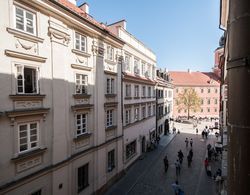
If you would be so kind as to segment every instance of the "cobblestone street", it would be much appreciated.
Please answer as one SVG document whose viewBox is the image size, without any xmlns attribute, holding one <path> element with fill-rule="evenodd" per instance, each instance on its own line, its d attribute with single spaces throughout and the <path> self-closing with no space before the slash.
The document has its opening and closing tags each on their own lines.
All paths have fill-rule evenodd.
<svg viewBox="0 0 250 195">
<path fill-rule="evenodd" d="M 206 155 L 206 146 L 209 142 L 213 147 L 215 139 L 216 139 L 214 135 L 209 136 L 208 140 L 201 139 L 201 135 L 199 135 L 188 133 L 180 133 L 182 134 L 163 136 L 157 149 L 151 152 L 145 154 L 144 158 L 142 160 L 138 160 L 127 172 L 123 178 L 110 188 L 106 195 L 127 194 L 133 195 L 142 194 L 158 194 L 156 195 L 165 194 L 174 194 L 171 184 L 176 180 L 174 161 L 175 162 L 177 158 L 177 152 L 181 149 L 184 155 L 184 159 L 182 164 L 181 173 L 178 179 L 181 188 L 185 191 L 185 195 L 211 195 L 216 194 L 216 190 L 215 181 L 211 178 L 207 176 L 205 170 L 203 162 Z M 189 169 L 187 165 L 187 154 L 190 148 L 190 145 L 187 149 L 184 141 L 186 137 L 190 139 L 191 137 L 194 140 L 193 149 L 194 154 L 192 163 Z M 169 168 L 167 173 L 164 172 L 163 158 L 167 154 L 169 162 Z M 213 175 L 219 167 L 219 161 L 212 161 L 211 163 L 212 171 Z"/>
</svg>

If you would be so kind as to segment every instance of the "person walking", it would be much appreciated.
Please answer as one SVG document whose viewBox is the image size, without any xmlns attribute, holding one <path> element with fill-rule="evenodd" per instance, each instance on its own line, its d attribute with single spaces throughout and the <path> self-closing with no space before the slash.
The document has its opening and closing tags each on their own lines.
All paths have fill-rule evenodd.
<svg viewBox="0 0 250 195">
<path fill-rule="evenodd" d="M 164 158 L 164 168 L 165 172 L 167 172 L 169 165 L 168 159 L 167 156 L 167 154 Z"/>
<path fill-rule="evenodd" d="M 185 139 L 186 147 L 187 149 L 188 146 L 188 142 L 189 144 L 188 138 Z"/>
<path fill-rule="evenodd" d="M 198 135 L 198 128 L 196 128 L 196 135 Z"/>
<path fill-rule="evenodd" d="M 190 146 L 192 149 L 193 142 L 192 137 L 190 140 Z"/>
<path fill-rule="evenodd" d="M 179 190 L 180 192 L 181 188 L 179 184 L 177 179 L 172 185 L 171 183 L 172 189 L 173 187 L 174 193 L 175 195 L 179 195 Z"/>
<path fill-rule="evenodd" d="M 182 164 L 183 158 L 184 156 L 181 150 L 179 150 L 178 155 L 179 160 L 180 164 Z"/>
<path fill-rule="evenodd" d="M 194 150 L 190 149 L 189 154 L 191 158 L 191 162 L 192 161 L 193 155 L 193 151 Z"/>
<path fill-rule="evenodd" d="M 178 158 L 175 163 L 176 171 L 176 176 L 177 178 L 180 174 L 180 168 L 181 170 L 180 164 Z"/>
<path fill-rule="evenodd" d="M 192 158 L 190 154 L 188 154 L 187 159 L 188 163 L 188 167 L 191 167 Z"/>
</svg>

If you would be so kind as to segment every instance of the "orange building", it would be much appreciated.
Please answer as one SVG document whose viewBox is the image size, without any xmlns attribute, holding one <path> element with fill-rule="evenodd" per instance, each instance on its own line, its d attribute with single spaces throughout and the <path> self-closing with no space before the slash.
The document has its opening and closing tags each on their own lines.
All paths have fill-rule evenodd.
<svg viewBox="0 0 250 195">
<path fill-rule="evenodd" d="M 170 71 L 169 73 L 174 85 L 174 103 L 173 116 L 174 118 L 187 116 L 188 111 L 186 109 L 182 109 L 178 108 L 178 102 L 177 98 L 179 94 L 184 92 L 185 89 L 189 88 L 193 88 L 201 99 L 201 105 L 199 110 L 195 112 L 191 110 L 190 112 L 190 116 L 205 118 L 219 118 L 220 86 L 219 77 L 215 73 L 211 72 L 193 72 L 189 70 L 185 72 L 183 71 Z"/>
</svg>

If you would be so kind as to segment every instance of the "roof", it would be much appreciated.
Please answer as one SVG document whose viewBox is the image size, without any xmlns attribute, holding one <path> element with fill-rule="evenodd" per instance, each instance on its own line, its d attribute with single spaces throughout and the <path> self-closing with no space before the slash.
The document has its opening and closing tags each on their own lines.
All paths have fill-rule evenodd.
<svg viewBox="0 0 250 195">
<path fill-rule="evenodd" d="M 172 80 L 174 85 L 189 86 L 218 86 L 220 85 L 220 81 L 218 77 L 212 72 L 198 72 L 200 71 L 194 72 L 175 71 L 169 71 L 170 75 L 170 77 Z"/>
<path fill-rule="evenodd" d="M 58 3 L 64 7 L 75 13 L 86 20 L 100 29 L 105 31 L 112 35 L 113 36 L 117 39 L 121 40 L 120 38 L 115 35 L 115 34 L 110 31 L 106 25 L 97 21 L 91 16 L 75 5 L 67 0 L 57 0 Z"/>
</svg>

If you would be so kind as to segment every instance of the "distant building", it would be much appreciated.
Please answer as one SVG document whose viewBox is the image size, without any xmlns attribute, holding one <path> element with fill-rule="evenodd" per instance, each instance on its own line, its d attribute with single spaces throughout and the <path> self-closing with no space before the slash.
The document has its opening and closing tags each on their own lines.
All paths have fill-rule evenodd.
<svg viewBox="0 0 250 195">
<path fill-rule="evenodd" d="M 122 92 L 123 110 L 123 137 L 124 143 L 123 147 L 124 165 L 125 168 L 135 161 L 141 154 L 145 152 L 150 145 L 151 141 L 155 139 L 156 135 L 156 96 L 155 92 L 156 64 L 156 55 L 148 48 L 126 30 L 126 21 L 122 20 L 108 26 L 110 30 L 125 42 L 122 53 L 124 61 L 122 69 L 122 75 L 123 75 L 121 88 Z"/>
<path fill-rule="evenodd" d="M 157 119 L 156 123 L 157 129 L 157 135 L 160 136 L 165 135 L 169 132 L 170 128 L 170 122 L 173 115 L 173 86 L 169 73 L 165 70 L 158 69 L 157 72 L 156 82 L 157 82 L 156 86 L 156 90 L 157 114 Z"/>
<path fill-rule="evenodd" d="M 205 117 L 210 118 L 219 118 L 220 86 L 219 78 L 215 73 L 211 72 L 193 72 L 189 70 L 185 72 L 183 71 L 170 71 L 169 73 L 174 85 L 174 118 L 185 116 L 187 116 L 187 110 L 178 108 L 178 95 L 184 92 L 185 89 L 189 88 L 193 88 L 201 99 L 201 105 L 200 109 L 195 112 L 190 110 L 190 116 L 205 118 Z"/>
</svg>

